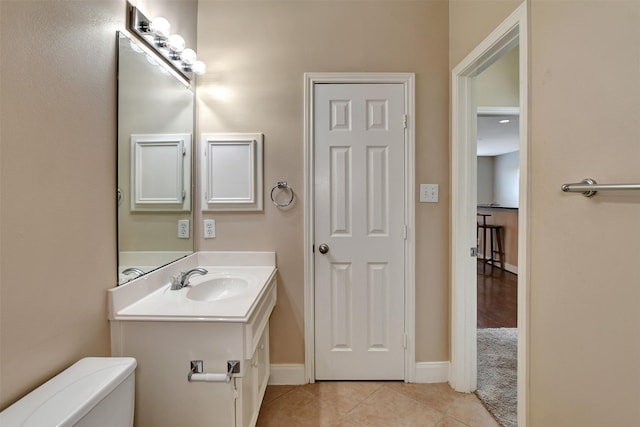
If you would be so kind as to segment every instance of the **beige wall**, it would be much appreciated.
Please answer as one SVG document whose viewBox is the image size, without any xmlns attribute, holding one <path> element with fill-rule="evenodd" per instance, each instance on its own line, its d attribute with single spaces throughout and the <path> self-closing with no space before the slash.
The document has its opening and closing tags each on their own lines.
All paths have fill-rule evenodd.
<svg viewBox="0 0 640 427">
<path fill-rule="evenodd" d="M 584 1 L 556 2 L 534 0 L 531 4 L 530 25 L 531 202 L 532 212 L 530 322 L 530 384 L 531 426 L 608 426 L 623 427 L 640 425 L 640 206 L 640 195 L 637 191 L 624 194 L 602 193 L 589 200 L 578 194 L 563 194 L 559 188 L 561 184 L 591 177 L 602 183 L 640 182 L 640 26 L 640 5 L 639 1 Z"/>
<path fill-rule="evenodd" d="M 519 107 L 519 48 L 516 46 L 510 51 L 477 76 L 473 87 L 476 105 L 483 107 Z"/>
<path fill-rule="evenodd" d="M 589 176 L 603 182 L 638 181 L 640 90 L 639 80 L 640 4 L 636 0 L 609 2 L 555 2 L 534 0 L 531 5 L 531 265 L 530 426 L 627 426 L 640 424 L 640 309 L 640 226 L 640 206 L 635 193 L 599 195 L 594 199 L 559 192 L 559 184 Z M 116 244 L 115 239 L 115 31 L 124 23 L 124 2 L 27 2 L 0 1 L 1 168 L 0 173 L 0 408 L 5 406 L 82 356 L 109 354 L 105 290 L 115 283 Z M 212 70 L 203 81 L 200 100 L 200 131 L 260 131 L 265 133 L 265 186 L 286 178 L 302 196 L 302 73 L 306 71 L 411 71 L 417 73 L 417 182 L 440 182 L 441 200 L 437 205 L 418 205 L 418 360 L 448 360 L 448 147 L 447 113 L 449 68 L 456 64 L 517 6 L 517 1 L 456 1 L 446 2 L 373 2 L 364 14 L 358 3 L 318 2 L 202 2 L 200 9 L 200 52 Z M 300 199 L 293 209 L 283 212 L 266 203 L 264 214 L 217 215 L 219 239 L 198 241 L 200 249 L 276 249 L 281 270 L 278 306 L 273 319 L 273 363 L 303 362 L 302 204 Z M 214 97 L 216 84 L 230 90 L 226 101 Z M 380 26 L 369 37 L 371 21 Z"/>
<path fill-rule="evenodd" d="M 521 4 L 524 0 L 449 0 L 449 35 L 450 39 L 449 50 L 449 63 L 451 70 L 460 62 L 487 36 L 508 16 Z"/>
<path fill-rule="evenodd" d="M 124 22 L 125 2 L 32 2 L 3 0 L 0 4 L 2 61 L 0 70 L 1 106 L 1 244 L 0 407 L 4 407 L 81 357 L 109 355 L 109 334 L 106 316 L 106 289 L 114 285 L 116 278 L 115 212 L 114 197 L 115 169 L 115 32 Z"/>
<path fill-rule="evenodd" d="M 533 0 L 530 4 L 530 113 L 531 271 L 530 289 L 529 422 L 529 426 L 610 426 L 623 427 L 640 424 L 640 311 L 638 305 L 640 298 L 640 226 L 640 205 L 637 193 L 602 193 L 591 199 L 559 191 L 561 183 L 577 181 L 588 176 L 602 182 L 639 182 L 637 161 L 640 156 L 640 85 L 638 75 L 640 60 L 640 3 L 636 1 L 559 1 Z M 451 66 L 455 65 L 509 13 L 506 2 L 452 0 L 450 4 Z"/>
<path fill-rule="evenodd" d="M 448 262 L 449 170 L 447 118 L 448 86 L 448 50 L 447 3 L 442 1 L 392 1 L 350 2 L 321 1 L 307 2 L 275 1 L 201 1 L 199 9 L 199 54 L 208 64 L 208 72 L 199 82 L 199 132 L 262 132 L 265 136 L 265 213 L 204 215 L 216 219 L 218 237 L 214 240 L 199 239 L 198 249 L 276 250 L 279 270 L 278 303 L 271 319 L 271 355 L 273 363 L 304 363 L 303 202 L 304 195 L 303 146 L 303 72 L 416 72 L 416 120 L 417 182 L 440 183 L 440 202 L 436 204 L 417 204 L 417 357 L 419 361 L 448 361 Z M 287 181 L 296 191 L 298 198 L 291 210 L 281 210 L 270 204 L 268 192 L 277 181 Z M 197 213 L 196 222 L 200 228 L 202 216 Z M 226 91 L 227 98 L 218 96 Z"/>
<path fill-rule="evenodd" d="M 0 94 L 1 189 L 0 227 L 0 410 L 80 358 L 88 356 L 108 356 L 110 351 L 105 290 L 116 284 L 116 212 L 115 208 L 116 158 L 116 31 L 125 27 L 126 5 L 125 0 L 77 1 L 21 1 L 1 0 L 0 5 Z M 164 9 L 154 0 L 155 10 L 181 26 L 187 15 L 192 22 L 197 5 L 193 0 L 179 1 L 167 0 Z M 186 38 L 196 41 L 193 25 L 184 25 Z"/>
</svg>

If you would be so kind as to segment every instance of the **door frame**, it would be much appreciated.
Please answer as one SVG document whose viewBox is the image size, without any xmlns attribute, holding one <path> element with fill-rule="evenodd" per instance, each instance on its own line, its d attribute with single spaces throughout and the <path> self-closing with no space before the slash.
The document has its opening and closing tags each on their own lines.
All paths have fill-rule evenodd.
<svg viewBox="0 0 640 427">
<path fill-rule="evenodd" d="M 476 246 L 476 192 L 471 189 L 477 185 L 476 166 L 476 121 L 477 113 L 474 104 L 471 80 L 515 45 L 519 45 L 520 169 L 519 189 L 520 193 L 518 243 L 518 426 L 525 426 L 528 412 L 527 388 L 529 383 L 528 371 L 529 295 L 530 271 L 530 190 L 528 116 L 528 57 L 527 2 L 525 1 L 467 56 L 452 71 L 452 136 L 451 181 L 452 194 L 451 255 L 451 355 L 450 384 L 456 391 L 467 392 L 475 391 L 477 383 L 477 288 L 469 285 L 469 278 L 477 275 L 475 263 L 470 263 L 470 249 Z"/>
<path fill-rule="evenodd" d="M 405 223 L 407 230 L 407 237 L 404 242 L 405 306 L 405 328 L 404 332 L 406 336 L 404 378 L 406 382 L 413 382 L 415 375 L 415 122 L 415 75 L 411 73 L 304 73 L 304 175 L 305 179 L 304 216 L 304 295 L 305 347 L 305 381 L 313 383 L 315 379 L 315 277 L 313 245 L 314 241 L 314 172 L 314 85 L 319 84 L 395 83 L 404 85 L 405 109 L 407 120 L 405 135 L 405 149 L 404 172 L 405 178 L 404 197 Z"/>
</svg>

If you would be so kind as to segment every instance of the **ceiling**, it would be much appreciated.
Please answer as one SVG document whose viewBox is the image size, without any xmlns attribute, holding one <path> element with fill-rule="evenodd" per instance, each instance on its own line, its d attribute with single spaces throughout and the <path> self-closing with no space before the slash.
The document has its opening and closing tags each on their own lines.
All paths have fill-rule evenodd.
<svg viewBox="0 0 640 427">
<path fill-rule="evenodd" d="M 486 114 L 478 114 L 477 121 L 477 156 L 496 156 L 520 150 L 519 149 L 519 115 L 503 114 L 504 115 Z M 509 121 L 505 123 L 499 123 L 505 120 Z"/>
</svg>

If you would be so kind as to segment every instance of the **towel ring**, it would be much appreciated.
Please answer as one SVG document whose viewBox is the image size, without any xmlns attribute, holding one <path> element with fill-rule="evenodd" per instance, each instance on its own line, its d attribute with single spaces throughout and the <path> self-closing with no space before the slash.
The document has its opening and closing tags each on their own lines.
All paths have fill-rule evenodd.
<svg viewBox="0 0 640 427">
<path fill-rule="evenodd" d="M 278 206 L 278 207 L 282 208 L 290 206 L 293 201 L 295 195 L 293 190 L 291 186 L 286 182 L 277 182 L 276 186 L 273 187 L 271 191 L 271 199 L 274 205 Z M 274 191 L 277 189 L 286 190 L 290 191 L 291 195 L 290 200 L 286 203 L 278 203 L 274 198 Z"/>
</svg>

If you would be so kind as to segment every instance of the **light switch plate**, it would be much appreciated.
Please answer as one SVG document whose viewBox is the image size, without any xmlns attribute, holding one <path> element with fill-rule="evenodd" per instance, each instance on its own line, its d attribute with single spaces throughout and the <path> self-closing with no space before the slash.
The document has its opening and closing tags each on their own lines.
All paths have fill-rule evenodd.
<svg viewBox="0 0 640 427">
<path fill-rule="evenodd" d="M 204 238 L 214 238 L 216 237 L 216 233 L 215 220 L 213 219 L 205 219 L 204 222 Z"/>
<path fill-rule="evenodd" d="M 439 184 L 420 184 L 420 202 L 436 203 L 438 202 Z"/>
</svg>

